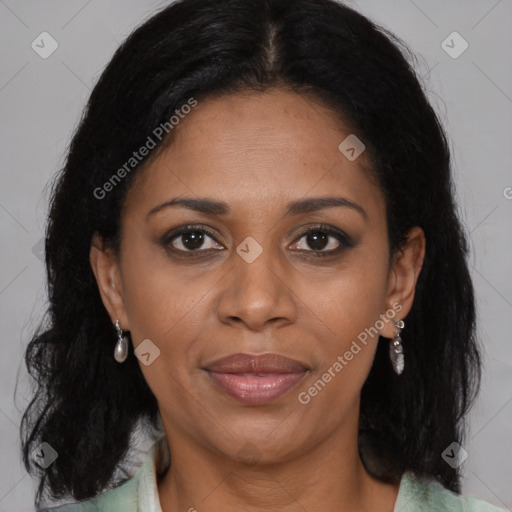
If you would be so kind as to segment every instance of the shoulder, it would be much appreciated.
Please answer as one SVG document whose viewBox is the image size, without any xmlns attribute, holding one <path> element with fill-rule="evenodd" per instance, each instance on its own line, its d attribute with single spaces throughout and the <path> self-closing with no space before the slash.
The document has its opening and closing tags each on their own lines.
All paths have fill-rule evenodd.
<svg viewBox="0 0 512 512">
<path fill-rule="evenodd" d="M 137 512 L 137 499 L 138 501 L 136 479 L 130 479 L 119 486 L 104 492 L 100 495 L 89 500 L 55 506 L 47 508 L 38 509 L 38 512 L 101 512 L 105 511 L 116 512 Z"/>
<path fill-rule="evenodd" d="M 465 496 L 457 494 L 447 489 L 435 480 L 422 478 L 411 472 L 406 472 L 403 477 L 400 486 L 400 490 L 395 509 L 404 512 L 420 512 L 427 510 L 449 512 L 506 512 L 506 509 L 500 508 L 473 496 Z"/>
<path fill-rule="evenodd" d="M 110 489 L 95 497 L 88 500 L 45 508 L 39 508 L 36 512 L 136 512 L 140 510 L 147 512 L 161 512 L 158 495 L 157 482 L 157 475 L 170 464 L 170 452 L 165 436 L 161 436 L 153 445 L 147 454 L 144 461 L 133 477 L 114 488 Z"/>
</svg>

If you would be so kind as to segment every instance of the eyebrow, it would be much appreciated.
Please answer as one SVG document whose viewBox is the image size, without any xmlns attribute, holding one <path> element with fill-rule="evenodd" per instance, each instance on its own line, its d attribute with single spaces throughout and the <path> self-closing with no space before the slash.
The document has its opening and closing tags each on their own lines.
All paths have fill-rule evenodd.
<svg viewBox="0 0 512 512">
<path fill-rule="evenodd" d="M 305 213 L 309 213 L 332 207 L 347 207 L 359 212 L 367 221 L 368 217 L 367 212 L 358 204 L 344 197 L 318 197 L 314 198 L 307 198 L 294 201 L 287 204 L 284 216 L 296 215 Z M 175 197 L 151 209 L 147 214 L 146 218 L 164 209 L 171 207 L 182 207 L 205 214 L 222 216 L 227 215 L 231 212 L 231 208 L 227 203 L 209 198 Z"/>
</svg>

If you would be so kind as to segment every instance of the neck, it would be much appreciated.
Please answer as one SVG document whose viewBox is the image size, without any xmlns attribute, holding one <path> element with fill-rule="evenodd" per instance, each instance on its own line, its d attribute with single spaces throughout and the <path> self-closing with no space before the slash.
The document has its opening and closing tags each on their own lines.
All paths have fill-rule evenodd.
<svg viewBox="0 0 512 512">
<path fill-rule="evenodd" d="M 306 510 L 318 510 L 342 512 L 363 512 L 368 511 L 393 512 L 398 492 L 398 483 L 390 484 L 382 482 L 369 474 L 361 461 L 358 451 L 357 422 L 350 428 L 351 436 L 338 434 L 345 429 L 339 429 L 321 443 L 293 456 L 281 457 L 279 461 L 264 464 L 257 461 L 252 464 L 242 463 L 207 449 L 188 435 L 177 435 L 177 430 L 165 429 L 171 450 L 171 467 L 158 483 L 159 497 L 163 512 L 206 510 L 213 512 L 241 509 L 248 512 L 276 511 L 299 512 Z"/>
</svg>

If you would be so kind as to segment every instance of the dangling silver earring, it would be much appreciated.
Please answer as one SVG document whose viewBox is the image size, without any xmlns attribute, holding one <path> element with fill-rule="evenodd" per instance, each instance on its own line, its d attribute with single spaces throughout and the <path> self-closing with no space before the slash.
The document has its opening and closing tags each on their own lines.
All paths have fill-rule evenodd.
<svg viewBox="0 0 512 512">
<path fill-rule="evenodd" d="M 397 320 L 394 324 L 397 330 L 397 331 L 390 343 L 390 357 L 393 368 L 396 374 L 400 375 L 403 371 L 405 362 L 404 359 L 403 347 L 402 346 L 400 334 L 405 325 L 404 320 Z"/>
<path fill-rule="evenodd" d="M 123 336 L 123 332 L 119 325 L 119 320 L 116 320 L 115 328 L 117 332 L 118 338 L 115 348 L 114 353 L 114 357 L 116 361 L 120 363 L 124 362 L 127 358 L 128 354 L 128 340 L 126 335 Z"/>
</svg>

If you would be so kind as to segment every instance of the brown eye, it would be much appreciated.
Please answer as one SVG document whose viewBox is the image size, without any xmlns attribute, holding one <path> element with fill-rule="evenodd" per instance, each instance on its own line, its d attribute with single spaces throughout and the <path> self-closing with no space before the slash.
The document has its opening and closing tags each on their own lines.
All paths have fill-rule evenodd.
<svg viewBox="0 0 512 512">
<path fill-rule="evenodd" d="M 204 233 L 197 231 L 190 231 L 192 232 L 185 233 L 178 236 L 175 240 L 181 240 L 181 244 L 185 249 L 192 250 L 200 249 L 204 243 L 205 237 Z"/>
<path fill-rule="evenodd" d="M 318 231 L 311 231 L 305 236 L 307 245 L 314 250 L 322 250 L 326 248 L 329 244 L 329 239 L 331 236 L 325 233 Z"/>
<path fill-rule="evenodd" d="M 322 231 L 317 230 L 313 230 L 302 236 L 300 240 L 296 244 L 296 248 L 301 249 L 306 249 L 307 246 L 313 251 L 323 251 L 327 248 L 329 250 L 335 250 L 340 244 L 339 240 L 334 239 L 334 237 Z M 302 239 L 305 241 L 301 243 Z"/>
<path fill-rule="evenodd" d="M 325 226 L 319 226 L 310 229 L 301 235 L 297 242 L 293 244 L 294 248 L 302 251 L 316 253 L 320 256 L 339 253 L 345 248 L 355 246 L 353 240 L 343 232 L 333 228 Z"/>
<path fill-rule="evenodd" d="M 214 234 L 205 228 L 199 228 L 192 226 L 186 226 L 165 236 L 161 243 L 165 246 L 172 246 L 172 249 L 181 252 L 199 252 L 213 250 L 224 249 L 224 247 L 219 244 L 214 237 Z"/>
</svg>

